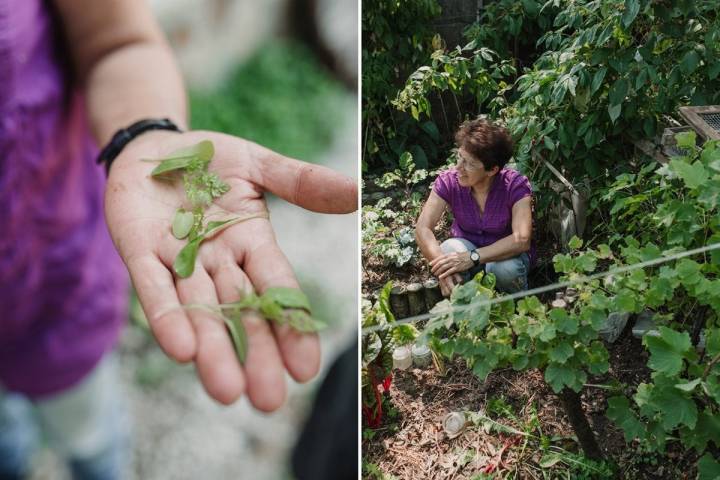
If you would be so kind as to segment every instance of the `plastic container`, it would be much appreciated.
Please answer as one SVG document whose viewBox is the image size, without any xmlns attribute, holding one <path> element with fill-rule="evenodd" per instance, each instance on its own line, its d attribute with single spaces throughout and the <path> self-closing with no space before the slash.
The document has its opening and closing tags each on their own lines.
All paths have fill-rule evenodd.
<svg viewBox="0 0 720 480">
<path fill-rule="evenodd" d="M 421 283 L 413 283 L 407 286 L 409 309 L 409 316 L 419 315 L 428 311 L 427 310 L 423 287 Z"/>
<path fill-rule="evenodd" d="M 438 303 L 443 299 L 439 285 L 438 279 L 432 278 L 424 282 L 423 286 L 425 295 L 426 306 L 429 311 Z"/>
<path fill-rule="evenodd" d="M 390 292 L 390 296 L 389 301 L 391 310 L 396 319 L 405 318 L 409 316 L 409 306 L 407 292 L 406 288 L 398 285 L 393 287 Z"/>
<path fill-rule="evenodd" d="M 422 368 L 426 367 L 430 365 L 432 361 L 432 357 L 430 349 L 427 345 L 419 345 L 415 344 L 417 345 L 413 345 L 411 350 L 413 363 L 416 367 Z"/>
<path fill-rule="evenodd" d="M 412 364 L 412 357 L 410 348 L 406 346 L 402 346 L 394 349 L 393 354 L 393 368 L 401 370 L 407 370 Z"/>
<path fill-rule="evenodd" d="M 467 418 L 463 412 L 450 412 L 444 417 L 443 422 L 443 428 L 447 436 L 451 439 L 456 437 L 460 435 L 464 430 L 467 424 Z"/>
</svg>

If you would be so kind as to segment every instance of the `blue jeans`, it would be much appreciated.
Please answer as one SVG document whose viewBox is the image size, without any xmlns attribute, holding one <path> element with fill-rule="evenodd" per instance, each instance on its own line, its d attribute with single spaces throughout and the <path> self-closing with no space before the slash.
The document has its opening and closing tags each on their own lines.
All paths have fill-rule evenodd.
<svg viewBox="0 0 720 480">
<path fill-rule="evenodd" d="M 22 479 L 28 475 L 32 458 L 42 439 L 67 461 L 74 480 L 116 480 L 122 478 L 129 459 L 129 422 L 121 401 L 121 395 L 118 387 L 119 381 L 113 356 L 108 356 L 81 382 L 67 390 L 47 398 L 31 401 L 21 395 L 0 390 L 0 479 Z"/>
<path fill-rule="evenodd" d="M 524 252 L 518 256 L 495 262 L 489 262 L 470 269 L 462 273 L 463 281 L 467 281 L 474 277 L 479 271 L 483 270 L 487 273 L 493 273 L 496 278 L 496 286 L 497 290 L 507 293 L 513 293 L 528 289 L 528 275 L 530 263 L 528 254 Z M 461 238 L 451 238 L 441 243 L 440 247 L 443 253 L 460 252 L 475 250 L 477 247 L 468 240 Z"/>
</svg>

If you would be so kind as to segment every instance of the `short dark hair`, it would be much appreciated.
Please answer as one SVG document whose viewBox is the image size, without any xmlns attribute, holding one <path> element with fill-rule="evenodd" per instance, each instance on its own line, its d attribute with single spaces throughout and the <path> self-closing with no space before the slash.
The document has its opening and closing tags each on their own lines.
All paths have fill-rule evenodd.
<svg viewBox="0 0 720 480">
<path fill-rule="evenodd" d="M 491 170 L 497 165 L 501 170 L 508 162 L 512 156 L 514 145 L 509 133 L 505 128 L 494 124 L 484 119 L 478 119 L 464 122 L 456 132 L 455 137 L 458 148 L 463 148 L 474 158 L 483 163 L 486 170 Z"/>
</svg>

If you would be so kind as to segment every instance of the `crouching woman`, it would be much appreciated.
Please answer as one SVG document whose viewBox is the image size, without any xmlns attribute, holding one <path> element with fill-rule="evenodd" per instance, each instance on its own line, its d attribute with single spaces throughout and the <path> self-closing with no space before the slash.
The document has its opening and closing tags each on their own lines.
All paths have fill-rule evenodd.
<svg viewBox="0 0 720 480">
<path fill-rule="evenodd" d="M 441 173 L 434 182 L 432 190 L 416 224 L 416 241 L 423 255 L 429 263 L 432 273 L 438 278 L 443 295 L 448 296 L 455 285 L 468 280 L 481 270 L 495 275 L 497 289 L 509 294 L 526 289 L 528 273 L 534 254 L 531 238 L 532 227 L 531 188 L 529 180 L 517 171 L 505 167 L 513 153 L 513 141 L 505 129 L 484 120 L 475 120 L 463 124 L 456 133 L 457 153 L 457 165 Z M 453 216 L 451 238 L 439 243 L 434 234 L 434 229 L 448 206 Z"/>
</svg>

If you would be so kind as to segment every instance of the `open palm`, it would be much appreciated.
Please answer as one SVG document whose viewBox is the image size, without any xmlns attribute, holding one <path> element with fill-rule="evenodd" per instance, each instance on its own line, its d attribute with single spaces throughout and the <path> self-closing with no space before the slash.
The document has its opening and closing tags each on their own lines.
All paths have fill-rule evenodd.
<svg viewBox="0 0 720 480">
<path fill-rule="evenodd" d="M 320 349 L 317 335 L 300 333 L 286 326 L 271 325 L 258 315 L 247 314 L 243 320 L 248 335 L 248 353 L 244 366 L 239 364 L 230 339 L 221 320 L 201 310 L 181 310 L 179 304 L 199 303 L 210 305 L 238 301 L 244 293 L 254 290 L 260 293 L 273 286 L 299 287 L 292 269 L 277 243 L 270 222 L 262 215 L 267 211 L 263 193 L 269 191 L 286 200 L 313 211 L 329 213 L 348 213 L 357 209 L 357 187 L 355 181 L 327 168 L 289 159 L 256 144 L 230 135 L 200 131 L 181 133 L 157 131 L 144 134 L 129 144 L 113 164 L 106 191 L 105 211 L 112 238 L 126 265 L 152 330 L 161 347 L 171 357 L 180 362 L 195 361 L 198 375 L 208 393 L 219 402 L 230 404 L 245 392 L 255 408 L 270 412 L 282 404 L 286 396 L 285 369 L 296 381 L 307 381 L 317 374 L 320 361 Z M 231 226 L 201 245 L 193 274 L 184 280 L 173 273 L 172 264 L 185 243 L 172 235 L 171 225 L 176 209 L 187 204 L 181 181 L 164 181 L 149 177 L 155 164 L 139 160 L 164 157 L 171 152 L 203 141 L 212 140 L 216 151 L 209 168 L 232 188 L 206 210 L 207 220 L 222 220 L 237 217 L 256 217 Z"/>
</svg>

